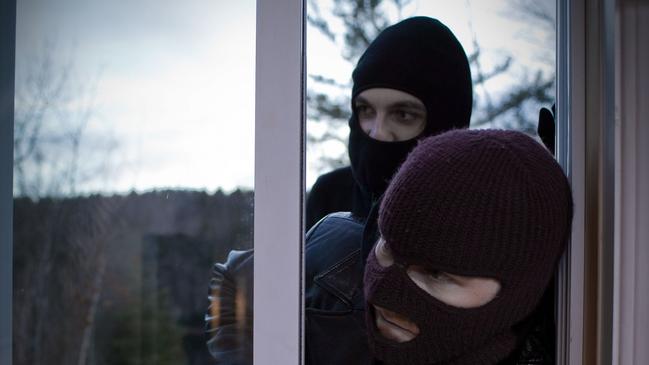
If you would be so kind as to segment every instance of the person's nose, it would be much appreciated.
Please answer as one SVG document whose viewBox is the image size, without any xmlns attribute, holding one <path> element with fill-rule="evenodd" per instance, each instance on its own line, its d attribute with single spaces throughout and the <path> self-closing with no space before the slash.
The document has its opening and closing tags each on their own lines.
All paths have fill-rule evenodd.
<svg viewBox="0 0 649 365">
<path fill-rule="evenodd" d="M 388 124 L 385 115 L 379 113 L 375 118 L 373 125 L 373 127 L 370 132 L 370 137 L 377 140 L 381 141 L 390 142 L 394 141 L 394 137 L 391 132 Z"/>
</svg>

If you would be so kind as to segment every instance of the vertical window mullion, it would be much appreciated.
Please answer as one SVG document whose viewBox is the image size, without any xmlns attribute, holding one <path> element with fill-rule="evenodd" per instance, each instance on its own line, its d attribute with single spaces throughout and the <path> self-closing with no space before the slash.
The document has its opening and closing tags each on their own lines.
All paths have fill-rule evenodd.
<svg viewBox="0 0 649 365">
<path fill-rule="evenodd" d="M 303 216 L 302 212 L 304 183 L 303 163 L 303 93 L 303 52 L 304 6 L 302 0 L 257 0 L 256 59 L 255 174 L 254 245 L 255 249 L 254 276 L 254 364 L 299 364 L 301 360 L 301 342 L 303 302 L 302 275 Z"/>
<path fill-rule="evenodd" d="M 584 257 L 585 232 L 583 228 L 584 220 L 585 178 L 584 169 L 585 157 L 584 153 L 585 139 L 585 76 L 584 72 L 585 58 L 585 23 L 584 14 L 585 4 L 583 0 L 572 0 L 568 1 L 557 1 L 557 89 L 556 113 L 557 127 L 557 158 L 569 177 L 572 186 L 575 207 L 571 242 L 560 262 L 557 278 L 557 365 L 579 364 L 583 363 L 583 353 Z"/>
<path fill-rule="evenodd" d="M 13 134 L 15 62 L 16 0 L 0 2 L 0 51 L 0 364 L 12 365 L 12 305 L 13 251 L 12 226 L 13 218 Z"/>
</svg>

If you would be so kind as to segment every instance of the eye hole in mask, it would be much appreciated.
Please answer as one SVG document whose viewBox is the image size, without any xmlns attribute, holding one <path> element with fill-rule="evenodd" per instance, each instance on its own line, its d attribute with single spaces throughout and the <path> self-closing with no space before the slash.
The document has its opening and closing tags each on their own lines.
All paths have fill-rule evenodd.
<svg viewBox="0 0 649 365">
<path fill-rule="evenodd" d="M 467 276 L 458 275 L 434 270 L 418 265 L 409 265 L 406 271 L 409 277 L 417 286 L 430 295 L 440 301 L 451 306 L 462 308 L 474 308 L 482 306 L 495 299 L 500 290 L 501 285 L 498 281 L 492 278 Z M 375 247 L 374 253 L 379 264 L 383 267 L 388 267 L 395 263 L 394 256 L 383 238 L 380 237 Z"/>
<path fill-rule="evenodd" d="M 354 110 L 357 116 L 359 125 L 365 134 L 378 141 L 389 142 L 407 141 L 418 137 L 425 129 L 427 122 L 427 116 L 426 107 L 420 99 L 411 94 L 394 89 L 386 88 L 371 88 L 361 92 L 354 100 Z"/>
</svg>

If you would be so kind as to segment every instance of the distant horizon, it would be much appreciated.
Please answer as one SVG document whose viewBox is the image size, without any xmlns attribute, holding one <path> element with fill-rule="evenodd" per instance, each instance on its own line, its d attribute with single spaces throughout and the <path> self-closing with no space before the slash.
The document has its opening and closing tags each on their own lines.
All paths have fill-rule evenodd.
<svg viewBox="0 0 649 365">
<path fill-rule="evenodd" d="M 216 194 L 231 195 L 237 192 L 246 193 L 254 193 L 254 189 L 245 187 L 239 187 L 229 190 L 218 187 L 215 189 L 209 189 L 186 187 L 154 187 L 144 190 L 114 191 L 88 191 L 80 192 L 74 195 L 55 195 L 51 196 L 47 195 L 43 196 L 33 197 L 25 195 L 14 195 L 13 199 L 21 199 L 26 198 L 34 200 L 49 199 L 64 199 L 87 198 L 97 196 L 104 197 L 127 196 L 132 194 L 141 195 L 156 193 L 172 192 L 175 193 L 204 193 L 211 196 Z"/>
</svg>

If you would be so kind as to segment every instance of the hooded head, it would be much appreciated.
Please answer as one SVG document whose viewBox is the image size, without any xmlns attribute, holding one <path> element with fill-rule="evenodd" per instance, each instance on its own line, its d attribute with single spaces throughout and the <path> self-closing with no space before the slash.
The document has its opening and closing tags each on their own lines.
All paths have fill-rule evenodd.
<svg viewBox="0 0 649 365">
<path fill-rule="evenodd" d="M 353 73 L 352 106 L 352 115 L 350 125 L 349 153 L 354 177 L 363 192 L 375 200 L 384 192 L 390 179 L 409 151 L 415 146 L 418 139 L 456 128 L 465 128 L 469 126 L 472 104 L 472 83 L 469 64 L 463 48 L 450 30 L 438 20 L 426 17 L 414 17 L 402 21 L 387 28 L 373 41 L 359 60 Z M 356 97 L 364 91 L 373 88 L 393 89 L 415 96 L 426 108 L 426 124 L 420 135 L 406 141 L 386 142 L 373 139 L 360 128 L 355 102 Z"/>
<path fill-rule="evenodd" d="M 521 336 L 516 329 L 535 308 L 548 284 L 569 236 L 572 216 L 572 198 L 568 181 L 559 165 L 545 148 L 531 138 L 519 132 L 490 130 L 457 130 L 423 140 L 412 152 L 392 180 L 381 203 L 378 223 L 381 241 L 390 256 L 391 262 L 382 261 L 378 248 L 368 255 L 364 281 L 370 347 L 377 358 L 388 364 L 494 364 L 505 358 L 516 348 Z M 377 312 L 389 314 L 414 334 L 404 342 L 384 337 L 377 323 Z M 459 300 L 460 288 L 466 278 L 483 280 L 482 289 L 495 290 L 487 300 L 470 302 Z M 444 294 L 454 289 L 454 297 Z"/>
</svg>

